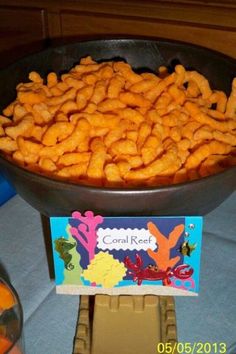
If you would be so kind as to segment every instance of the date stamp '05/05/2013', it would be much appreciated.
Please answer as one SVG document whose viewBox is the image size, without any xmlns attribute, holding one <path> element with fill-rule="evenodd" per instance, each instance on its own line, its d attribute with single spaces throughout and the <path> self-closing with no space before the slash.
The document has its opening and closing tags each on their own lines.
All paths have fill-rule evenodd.
<svg viewBox="0 0 236 354">
<path fill-rule="evenodd" d="M 224 342 L 186 342 L 165 343 L 159 342 L 156 347 L 157 351 L 158 354 L 222 354 L 227 353 L 227 344 Z"/>
</svg>

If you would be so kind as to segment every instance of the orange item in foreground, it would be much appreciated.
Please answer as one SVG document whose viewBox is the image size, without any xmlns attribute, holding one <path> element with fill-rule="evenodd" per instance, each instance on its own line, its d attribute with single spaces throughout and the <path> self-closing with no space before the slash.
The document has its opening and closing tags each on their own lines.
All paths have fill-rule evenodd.
<svg viewBox="0 0 236 354">
<path fill-rule="evenodd" d="M 2 336 L 0 336 L 0 354 L 2 354 L 6 353 L 9 348 L 10 348 L 12 344 L 6 337 Z"/>
<path fill-rule="evenodd" d="M 6 354 L 4 353 L 15 354 L 22 354 L 21 350 L 15 345 L 8 353 L 9 348 L 12 346 L 12 342 L 8 339 L 5 337 L 0 335 L 0 354 Z"/>
<path fill-rule="evenodd" d="M 0 283 L 0 312 L 4 310 L 5 310 L 9 309 L 14 306 L 16 302 L 14 296 L 11 292 L 9 288 L 4 284 Z"/>
</svg>

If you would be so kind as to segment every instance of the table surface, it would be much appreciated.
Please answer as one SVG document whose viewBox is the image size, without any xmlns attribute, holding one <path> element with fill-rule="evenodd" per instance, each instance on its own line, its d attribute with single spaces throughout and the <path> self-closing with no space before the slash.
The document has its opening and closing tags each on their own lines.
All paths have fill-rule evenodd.
<svg viewBox="0 0 236 354">
<path fill-rule="evenodd" d="M 18 292 L 23 305 L 24 315 L 24 335 L 26 354 L 71 354 L 79 305 L 79 296 L 57 295 L 55 291 L 55 285 L 49 276 L 40 214 L 19 197 L 16 196 L 0 207 L 0 266 L 5 269 Z M 200 294 L 197 298 L 176 297 L 176 306 L 178 333 L 179 342 L 224 342 L 229 346 L 236 341 L 236 219 L 235 215 L 236 209 L 236 192 L 219 207 L 204 218 L 204 228 L 201 270 Z"/>
</svg>

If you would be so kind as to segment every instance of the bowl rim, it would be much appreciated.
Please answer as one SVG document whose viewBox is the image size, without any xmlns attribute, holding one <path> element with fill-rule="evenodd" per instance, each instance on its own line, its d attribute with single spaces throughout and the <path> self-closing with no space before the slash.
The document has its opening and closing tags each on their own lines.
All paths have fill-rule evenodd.
<svg viewBox="0 0 236 354">
<path fill-rule="evenodd" d="M 72 41 L 70 37 L 64 38 L 58 43 L 51 43 L 46 47 L 42 49 L 29 54 L 24 55 L 20 58 L 3 67 L 0 68 L 0 73 L 5 70 L 10 68 L 18 63 L 22 62 L 27 59 L 34 56 L 45 53 L 51 50 L 58 50 L 67 47 L 75 45 L 81 43 L 81 44 L 92 43 L 107 42 L 118 41 L 123 43 L 131 41 L 134 41 L 142 43 L 147 42 L 159 43 L 176 44 L 180 46 L 186 46 L 194 48 L 198 50 L 206 51 L 223 59 L 229 61 L 234 65 L 236 65 L 236 59 L 227 54 L 223 53 L 211 48 L 205 47 L 202 45 L 196 44 L 181 40 L 177 40 L 168 38 L 160 37 L 153 37 L 138 35 L 125 35 L 127 36 L 119 35 L 103 35 L 102 37 L 98 36 L 93 36 L 93 38 L 83 39 L 72 37 L 74 39 Z"/>
<path fill-rule="evenodd" d="M 39 173 L 30 171 L 23 167 L 14 163 L 9 159 L 5 158 L 0 150 L 0 168 L 3 160 L 3 164 L 8 164 L 18 172 L 33 180 L 41 179 L 41 180 L 50 185 L 56 185 L 60 189 L 65 189 L 78 188 L 85 191 L 91 190 L 95 192 L 99 191 L 104 193 L 108 192 L 114 194 L 118 194 L 122 193 L 131 194 L 146 193 L 162 191 L 175 191 L 182 187 L 186 187 L 190 185 L 196 185 L 204 183 L 206 181 L 212 180 L 218 176 L 229 173 L 233 170 L 236 170 L 236 166 L 232 166 L 221 172 L 194 180 L 180 183 L 160 186 L 143 186 L 122 188 L 122 187 L 97 186 L 77 183 L 69 181 L 66 181 L 47 176 Z M 201 51 L 208 52 L 230 62 L 236 66 L 236 59 L 225 54 L 209 48 L 191 43 L 182 41 L 163 38 L 159 37 L 137 36 L 103 36 L 103 38 L 96 38 L 70 41 L 66 43 L 58 45 L 52 45 L 45 49 L 24 56 L 18 60 L 0 69 L 0 75 L 3 70 L 8 70 L 15 65 L 27 59 L 47 52 L 51 50 L 57 50 L 78 44 L 94 43 L 119 41 L 123 43 L 133 41 L 141 43 L 149 42 L 158 43 L 173 43 L 180 46 L 186 46 L 194 48 Z"/>
</svg>

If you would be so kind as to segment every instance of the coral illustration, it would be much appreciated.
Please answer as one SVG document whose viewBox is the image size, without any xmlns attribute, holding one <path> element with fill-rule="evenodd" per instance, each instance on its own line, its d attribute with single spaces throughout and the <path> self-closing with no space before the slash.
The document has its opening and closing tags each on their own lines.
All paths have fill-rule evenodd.
<svg viewBox="0 0 236 354">
<path fill-rule="evenodd" d="M 111 288 L 118 284 L 123 278 L 126 274 L 127 269 L 125 267 L 123 263 L 115 259 L 107 252 L 98 252 L 93 259 L 89 265 L 87 269 L 85 269 L 82 275 L 85 280 L 89 280 L 92 283 L 96 283 L 97 285 L 101 285 L 106 288 Z"/>
<path fill-rule="evenodd" d="M 156 239 L 157 246 L 158 248 L 156 252 L 150 249 L 147 250 L 148 254 L 155 262 L 159 269 L 166 271 L 168 268 L 172 268 L 180 261 L 180 256 L 178 256 L 171 258 L 170 254 L 171 248 L 175 247 L 184 230 L 185 226 L 182 224 L 176 226 L 170 233 L 167 237 L 161 233 L 155 224 L 150 221 L 147 225 L 150 232 Z"/>
<path fill-rule="evenodd" d="M 87 251 L 88 252 L 89 260 L 90 261 L 94 258 L 96 245 L 97 245 L 97 236 L 96 229 L 97 225 L 102 223 L 103 221 L 103 217 L 99 215 L 94 216 L 94 214 L 92 211 L 89 211 L 85 212 L 84 216 L 82 216 L 80 212 L 76 212 L 72 213 L 72 218 L 77 219 L 81 222 L 77 227 L 71 227 L 69 231 L 81 244 Z"/>
</svg>

